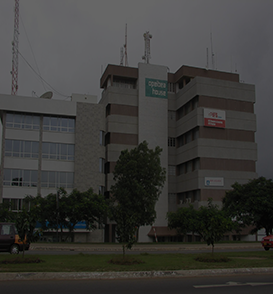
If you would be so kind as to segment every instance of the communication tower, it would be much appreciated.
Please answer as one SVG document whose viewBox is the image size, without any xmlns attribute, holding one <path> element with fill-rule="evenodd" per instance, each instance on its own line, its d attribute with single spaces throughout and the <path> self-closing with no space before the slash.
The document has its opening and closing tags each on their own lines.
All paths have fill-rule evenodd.
<svg viewBox="0 0 273 294">
<path fill-rule="evenodd" d="M 127 66 L 128 66 L 128 62 L 127 49 L 127 25 L 126 23 L 125 32 L 125 43 L 123 47 L 121 47 L 120 54 L 120 65 L 122 65 L 123 67 L 123 61 L 125 58 L 125 63 L 124 65 Z M 123 49 L 124 47 L 124 51 Z"/>
<path fill-rule="evenodd" d="M 144 36 L 144 44 L 145 42 L 144 51 L 144 56 L 142 58 L 148 65 L 149 63 L 149 61 L 151 57 L 150 54 L 150 40 L 152 37 L 152 36 L 149 32 L 148 30 L 143 36 Z"/>
<path fill-rule="evenodd" d="M 14 19 L 14 33 L 12 45 L 12 72 L 11 70 L 12 78 L 12 84 L 11 95 L 15 95 L 17 94 L 18 86 L 18 58 L 19 38 L 19 0 L 15 0 Z"/>
</svg>

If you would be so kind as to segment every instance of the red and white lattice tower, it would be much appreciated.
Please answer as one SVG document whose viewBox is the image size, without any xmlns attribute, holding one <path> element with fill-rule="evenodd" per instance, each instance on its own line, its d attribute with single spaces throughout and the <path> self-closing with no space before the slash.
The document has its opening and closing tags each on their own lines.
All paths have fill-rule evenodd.
<svg viewBox="0 0 273 294">
<path fill-rule="evenodd" d="M 17 94 L 18 86 L 18 58 L 19 38 L 19 0 L 15 0 L 14 19 L 14 33 L 12 45 L 12 73 L 11 71 L 12 77 L 12 88 L 11 93 L 12 95 L 16 95 Z"/>
</svg>

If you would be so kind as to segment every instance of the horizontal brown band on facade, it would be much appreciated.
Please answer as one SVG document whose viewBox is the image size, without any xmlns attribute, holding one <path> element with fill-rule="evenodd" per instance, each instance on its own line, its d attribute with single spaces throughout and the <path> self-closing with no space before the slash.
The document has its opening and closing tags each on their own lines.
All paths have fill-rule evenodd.
<svg viewBox="0 0 273 294">
<path fill-rule="evenodd" d="M 256 168 L 256 164 L 255 161 L 251 160 L 230 159 L 210 158 L 200 158 L 200 169 L 203 170 L 214 170 L 235 171 L 255 172 Z"/>
<path fill-rule="evenodd" d="M 137 146 L 138 144 L 138 134 L 132 134 L 118 133 L 112 132 L 106 134 L 106 144 L 112 144 L 129 145 L 133 145 Z"/>
<path fill-rule="evenodd" d="M 206 107 L 216 109 L 230 110 L 244 112 L 250 113 L 254 113 L 254 103 L 252 102 L 241 101 L 233 99 L 217 98 L 218 97 L 202 96 L 200 94 L 198 102 L 198 107 Z"/>
<path fill-rule="evenodd" d="M 137 117 L 138 115 L 138 107 L 136 106 L 125 105 L 115 104 L 110 104 L 109 108 L 110 108 L 108 113 L 106 114 L 109 115 L 120 115 L 129 116 L 133 116 Z"/>
<path fill-rule="evenodd" d="M 193 78 L 197 76 L 210 78 L 229 81 L 238 82 L 239 82 L 239 74 L 233 73 L 224 72 L 213 70 L 208 70 L 203 68 L 199 68 L 182 65 L 175 73 L 168 73 L 168 81 L 172 83 L 176 83 L 184 77 L 189 77 Z"/>
<path fill-rule="evenodd" d="M 251 142 L 255 142 L 255 132 L 253 131 L 239 130 L 230 129 L 218 128 L 205 127 L 201 126 L 199 128 L 199 138 L 213 139 L 220 140 L 240 141 Z"/>
<path fill-rule="evenodd" d="M 215 201 L 222 201 L 226 194 L 227 193 L 225 192 L 229 190 L 217 189 L 213 188 L 215 189 L 201 189 L 200 192 L 200 201 L 208 201 L 209 198 L 212 198 L 214 202 Z"/>
</svg>

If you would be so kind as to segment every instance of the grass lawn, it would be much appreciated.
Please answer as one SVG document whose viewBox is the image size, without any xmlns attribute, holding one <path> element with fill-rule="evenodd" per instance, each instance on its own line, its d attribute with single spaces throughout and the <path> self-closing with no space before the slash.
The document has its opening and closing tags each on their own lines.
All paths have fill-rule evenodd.
<svg viewBox="0 0 273 294">
<path fill-rule="evenodd" d="M 273 249 L 272 251 L 250 252 L 238 252 L 214 253 L 214 259 L 229 258 L 228 262 L 202 262 L 194 260 L 198 257 L 206 259 L 211 257 L 211 253 L 193 254 L 178 253 L 174 254 L 152 254 L 144 253 L 137 255 L 127 255 L 128 260 L 134 258 L 140 260 L 142 263 L 126 265 L 121 265 L 110 263 L 110 260 L 123 257 L 120 255 L 106 255 L 86 254 L 80 253 L 77 255 L 39 255 L 35 256 L 26 255 L 25 259 L 29 258 L 43 261 L 39 263 L 3 263 L 3 261 L 10 261 L 15 258 L 22 259 L 22 256 L 7 255 L 7 254 L 0 255 L 0 273 L 7 272 L 87 272 L 122 271 L 155 271 L 207 269 L 240 268 L 273 267 Z"/>
</svg>

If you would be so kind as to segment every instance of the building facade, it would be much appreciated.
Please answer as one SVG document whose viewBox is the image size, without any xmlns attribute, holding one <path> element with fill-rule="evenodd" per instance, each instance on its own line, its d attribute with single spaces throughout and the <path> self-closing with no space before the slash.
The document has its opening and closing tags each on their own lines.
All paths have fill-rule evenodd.
<svg viewBox="0 0 273 294">
<path fill-rule="evenodd" d="M 255 96 L 255 86 L 239 82 L 239 74 L 183 66 L 171 74 L 166 66 L 162 66 L 140 63 L 137 68 L 112 65 L 108 65 L 100 80 L 100 86 L 103 90 L 99 103 L 94 96 L 72 94 L 71 101 L 4 95 L 0 95 L 0 106 L 2 126 L 2 154 L 0 184 L 0 201 L 10 201 L 14 210 L 20 210 L 25 195 L 47 195 L 59 187 L 64 187 L 69 191 L 74 188 L 84 191 L 91 187 L 97 192 L 110 198 L 110 189 L 113 182 L 113 170 L 122 150 L 134 148 L 146 139 L 150 148 L 162 147 L 161 164 L 167 171 L 167 178 L 159 200 L 156 205 L 157 217 L 152 227 L 141 227 L 139 233 L 139 242 L 150 242 L 155 240 L 155 235 L 161 241 L 177 240 L 175 234 L 167 228 L 166 213 L 191 204 L 196 208 L 207 204 L 208 198 L 212 198 L 215 203 L 221 206 L 225 191 L 229 190 L 234 182 L 245 183 L 250 179 L 256 178 L 257 145 L 255 141 L 256 117 L 254 112 Z M 115 242 L 115 224 L 108 221 L 104 229 L 87 235 L 85 241 Z"/>
<path fill-rule="evenodd" d="M 161 164 L 168 172 L 166 183 L 156 207 L 157 217 L 153 227 L 140 228 L 139 240 L 145 242 L 154 240 L 156 235 L 158 239 L 164 241 L 173 239 L 173 233 L 167 227 L 166 215 L 168 211 L 176 211 L 178 207 L 187 206 L 190 202 L 196 208 L 207 204 L 208 198 L 212 198 L 215 203 L 221 206 L 225 191 L 231 189 L 231 185 L 236 182 L 243 183 L 256 177 L 257 144 L 255 143 L 256 117 L 254 112 L 255 94 L 255 85 L 240 83 L 238 74 L 215 71 L 191 67 L 183 66 L 174 73 L 170 73 L 167 67 L 140 63 L 137 68 L 108 65 L 101 79 L 102 97 L 99 103 L 104 105 L 106 110 L 106 191 L 108 191 L 113 183 L 113 171 L 121 150 L 133 148 L 146 139 L 151 149 L 159 145 L 163 150 L 161 158 Z M 109 224 L 107 230 L 110 240 L 114 230 L 114 224 Z"/>
<path fill-rule="evenodd" d="M 105 149 L 102 138 L 104 134 L 104 110 L 102 106 L 97 104 L 97 97 L 89 95 L 79 95 L 73 94 L 71 101 L 63 101 L 51 99 L 4 95 L 0 95 L 0 102 L 2 129 L 2 148 L 0 186 L 0 202 L 9 202 L 13 211 L 21 210 L 24 204 L 22 199 L 28 195 L 34 196 L 38 195 L 45 196 L 51 193 L 55 193 L 59 187 L 64 187 L 69 194 L 74 187 L 83 192 L 92 187 L 96 193 L 104 193 L 105 180 L 104 171 L 104 165 Z M 103 237 L 103 230 L 98 230 L 90 234 L 76 234 L 76 240 L 87 241 L 101 241 Z"/>
</svg>

